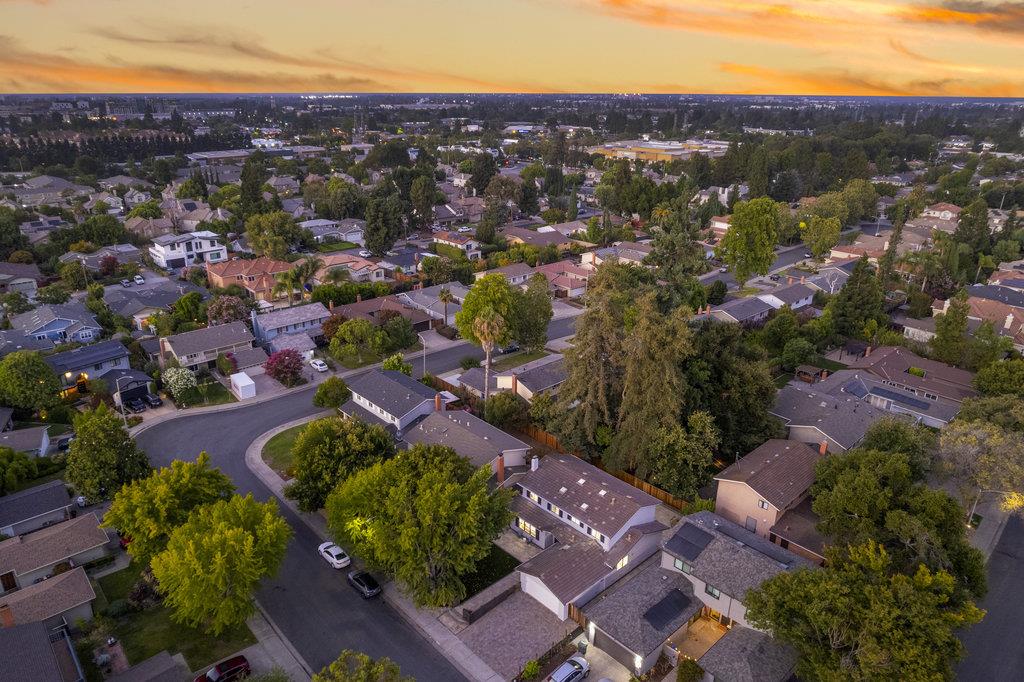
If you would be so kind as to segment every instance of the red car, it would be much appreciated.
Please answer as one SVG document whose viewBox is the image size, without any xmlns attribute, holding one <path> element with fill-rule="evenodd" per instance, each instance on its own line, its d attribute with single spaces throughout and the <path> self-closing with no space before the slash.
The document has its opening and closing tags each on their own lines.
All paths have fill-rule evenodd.
<svg viewBox="0 0 1024 682">
<path fill-rule="evenodd" d="M 251 674 L 251 668 L 249 663 L 244 656 L 239 655 L 221 662 L 217 664 L 204 674 L 195 677 L 194 682 L 227 682 L 244 678 Z"/>
</svg>

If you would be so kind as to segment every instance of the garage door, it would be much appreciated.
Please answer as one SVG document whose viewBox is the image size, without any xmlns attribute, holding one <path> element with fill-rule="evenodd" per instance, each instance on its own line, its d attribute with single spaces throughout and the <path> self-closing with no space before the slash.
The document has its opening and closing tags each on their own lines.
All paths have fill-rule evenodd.
<svg viewBox="0 0 1024 682">
<path fill-rule="evenodd" d="M 593 644 L 609 655 L 624 666 L 630 671 L 634 671 L 635 654 L 620 644 L 605 633 L 599 628 L 595 627 Z"/>
</svg>

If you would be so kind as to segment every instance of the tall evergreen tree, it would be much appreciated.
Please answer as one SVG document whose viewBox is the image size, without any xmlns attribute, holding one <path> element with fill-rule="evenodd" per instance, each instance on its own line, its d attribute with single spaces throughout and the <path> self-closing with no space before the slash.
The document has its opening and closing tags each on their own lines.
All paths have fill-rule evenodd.
<svg viewBox="0 0 1024 682">
<path fill-rule="evenodd" d="M 884 312 L 884 295 L 877 279 L 870 270 L 870 266 L 865 256 L 857 262 L 846 284 L 830 302 L 836 331 L 846 336 L 859 338 L 863 336 L 866 324 L 871 320 L 881 320 Z"/>
</svg>

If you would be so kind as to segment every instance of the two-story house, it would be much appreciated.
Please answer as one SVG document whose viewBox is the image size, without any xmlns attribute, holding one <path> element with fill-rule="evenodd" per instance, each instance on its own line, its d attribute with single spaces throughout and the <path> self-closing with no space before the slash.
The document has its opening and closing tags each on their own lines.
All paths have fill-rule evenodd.
<svg viewBox="0 0 1024 682">
<path fill-rule="evenodd" d="M 379 282 L 384 281 L 386 277 L 384 267 L 378 263 L 363 257 L 349 253 L 338 253 L 326 255 L 321 258 L 323 265 L 316 275 L 315 279 L 319 284 L 328 281 L 330 272 L 337 270 L 342 270 L 348 273 L 349 279 L 356 282 Z"/>
<path fill-rule="evenodd" d="M 46 339 L 56 344 L 71 342 L 89 343 L 101 336 L 102 328 L 90 312 L 79 302 L 69 302 L 62 304 L 41 305 L 30 311 L 17 315 L 10 319 L 11 325 L 14 329 L 21 330 L 27 336 L 40 340 Z"/>
<path fill-rule="evenodd" d="M 94 379 L 114 368 L 130 368 L 128 349 L 118 340 L 107 340 L 95 344 L 79 347 L 72 350 L 54 354 L 44 358 L 57 375 L 65 389 L 83 384 L 90 379 Z M 110 390 L 116 390 L 111 385 Z"/>
<path fill-rule="evenodd" d="M 54 524 L 60 523 L 70 518 L 71 500 L 64 482 L 59 479 L 0 497 L 0 535 L 8 537 L 29 533 Z"/>
<path fill-rule="evenodd" d="M 115 244 L 100 247 L 88 253 L 70 251 L 61 255 L 58 259 L 60 263 L 76 262 L 80 263 L 87 269 L 93 272 L 97 272 L 105 265 L 105 261 L 111 258 L 119 265 L 130 263 L 139 263 L 142 258 L 142 251 L 138 248 L 131 244 Z"/>
<path fill-rule="evenodd" d="M 563 620 L 570 617 L 579 620 L 580 610 L 594 597 L 655 552 L 665 526 L 656 520 L 657 499 L 572 455 L 552 454 L 541 459 L 532 457 L 529 471 L 509 477 L 505 483 L 518 493 L 510 506 L 514 515 L 512 530 L 544 551 L 518 567 L 521 589 Z"/>
<path fill-rule="evenodd" d="M 149 249 L 149 253 L 156 265 L 166 270 L 176 270 L 196 264 L 220 262 L 227 259 L 227 250 L 216 233 L 209 231 L 198 231 L 182 234 L 169 234 L 156 237 Z"/>
<path fill-rule="evenodd" d="M 251 319 L 257 342 L 268 346 L 271 352 L 287 349 L 295 350 L 310 360 L 316 347 L 315 339 L 322 336 L 322 323 L 331 317 L 331 313 L 322 303 L 317 302 L 309 304 L 285 308 L 262 314 L 251 313 Z"/>
<path fill-rule="evenodd" d="M 501 274 L 512 286 L 525 286 L 528 282 L 530 278 L 535 272 L 533 268 L 525 263 L 513 263 L 508 265 L 489 270 L 474 273 L 474 277 L 478 280 L 484 276 L 491 274 Z"/>
<path fill-rule="evenodd" d="M 206 263 L 207 276 L 211 287 L 222 289 L 236 284 L 246 290 L 255 300 L 271 302 L 276 298 L 284 297 L 284 294 L 273 294 L 277 281 L 277 276 L 292 269 L 294 264 L 264 257 L 252 259 L 235 259 L 214 263 Z"/>
<path fill-rule="evenodd" d="M 366 422 L 384 425 L 397 434 L 401 434 L 418 419 L 438 410 L 446 403 L 455 400 L 454 396 L 442 394 L 399 371 L 374 369 L 346 380 L 352 396 L 340 409 L 346 415 Z"/>
<path fill-rule="evenodd" d="M 235 353 L 253 347 L 254 337 L 244 322 L 236 321 L 161 338 L 159 349 L 160 365 L 165 366 L 168 360 L 173 357 L 181 367 L 194 370 L 215 367 L 218 354 L 230 352 Z"/>
<path fill-rule="evenodd" d="M 433 241 L 436 244 L 456 249 L 464 253 L 467 259 L 474 260 L 481 258 L 482 254 L 480 242 L 475 237 L 470 234 L 462 234 L 455 232 L 442 231 L 434 234 Z"/>
</svg>

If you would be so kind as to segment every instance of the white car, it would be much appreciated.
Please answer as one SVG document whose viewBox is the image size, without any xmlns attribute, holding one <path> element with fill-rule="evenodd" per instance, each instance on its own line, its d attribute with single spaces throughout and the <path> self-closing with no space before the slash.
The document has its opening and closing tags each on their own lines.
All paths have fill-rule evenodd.
<svg viewBox="0 0 1024 682">
<path fill-rule="evenodd" d="M 462 226 L 464 227 L 459 227 L 457 230 L 458 233 L 466 233 L 472 231 L 472 228 L 471 228 L 467 226 Z"/>
<path fill-rule="evenodd" d="M 366 250 L 361 250 L 357 253 L 360 257 L 367 258 L 371 256 L 372 255 L 370 251 Z"/>
<path fill-rule="evenodd" d="M 328 371 L 329 367 L 323 360 L 317 359 L 312 359 L 309 364 L 312 368 L 319 372 L 324 372 Z"/>
<path fill-rule="evenodd" d="M 546 678 L 548 682 L 579 682 L 588 676 L 590 672 L 590 667 L 588 662 L 582 655 L 576 655 L 569 658 L 557 668 Z"/>
<path fill-rule="evenodd" d="M 345 568 L 351 564 L 351 559 L 344 550 L 332 542 L 325 542 L 318 546 L 318 552 L 330 566 L 336 569 Z"/>
<path fill-rule="evenodd" d="M 144 285 L 145 283 L 145 279 L 140 275 L 135 275 L 133 279 L 134 283 L 137 285 Z"/>
</svg>

